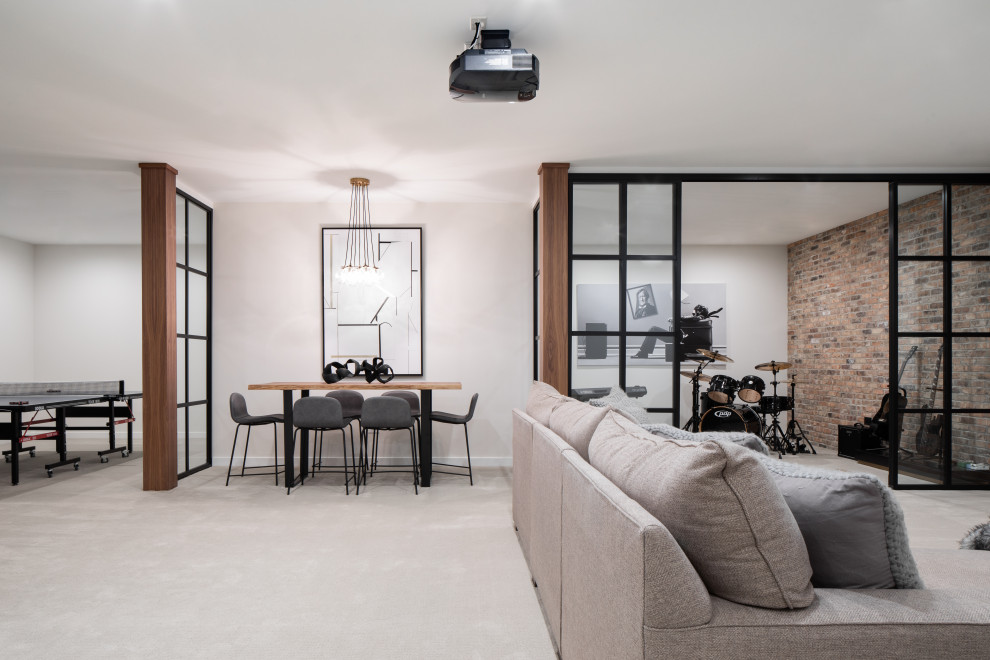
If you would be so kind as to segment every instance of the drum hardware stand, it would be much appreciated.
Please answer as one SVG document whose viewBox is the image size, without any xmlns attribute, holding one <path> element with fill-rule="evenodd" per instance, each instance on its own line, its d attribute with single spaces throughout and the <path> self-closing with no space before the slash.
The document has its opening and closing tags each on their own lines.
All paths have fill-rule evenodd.
<svg viewBox="0 0 990 660">
<path fill-rule="evenodd" d="M 689 430 L 694 433 L 698 433 L 700 421 L 700 382 L 703 376 L 702 371 L 713 360 L 705 358 L 701 359 L 697 369 L 693 372 L 682 371 L 681 373 L 686 376 L 690 375 L 692 384 L 692 416 L 688 422 L 682 427 L 682 430 Z"/>
<path fill-rule="evenodd" d="M 790 396 L 794 406 L 791 410 L 790 420 L 786 428 L 785 437 L 793 441 L 796 453 L 805 453 L 809 448 L 812 454 L 818 454 L 809 440 L 807 438 L 800 425 L 797 421 L 795 412 L 796 404 L 795 394 L 796 382 L 795 374 L 791 373 L 790 383 Z"/>
<path fill-rule="evenodd" d="M 764 410 L 764 414 L 769 414 L 772 419 L 771 423 L 765 426 L 763 439 L 770 449 L 778 453 L 778 458 L 781 458 L 783 453 L 797 453 L 787 434 L 780 425 L 779 416 L 783 412 L 778 404 L 777 388 L 778 384 L 777 375 L 781 367 L 786 368 L 785 363 L 777 363 L 772 361 L 766 365 L 757 365 L 757 369 L 773 371 L 773 405 L 769 411 Z"/>
</svg>

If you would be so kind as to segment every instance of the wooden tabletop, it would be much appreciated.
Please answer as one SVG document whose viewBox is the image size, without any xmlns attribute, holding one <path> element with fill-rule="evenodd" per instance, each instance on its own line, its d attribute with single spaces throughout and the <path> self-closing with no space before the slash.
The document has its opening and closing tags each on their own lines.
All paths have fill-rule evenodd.
<svg viewBox="0 0 990 660">
<path fill-rule="evenodd" d="M 401 389 L 412 390 L 459 390 L 463 388 L 460 382 L 447 382 L 406 380 L 396 379 L 386 383 L 375 382 L 369 383 L 362 378 L 347 378 L 332 384 L 321 382 L 273 382 L 247 385 L 249 390 L 334 390 L 341 389 L 364 390 L 379 390 L 384 391 Z"/>
</svg>

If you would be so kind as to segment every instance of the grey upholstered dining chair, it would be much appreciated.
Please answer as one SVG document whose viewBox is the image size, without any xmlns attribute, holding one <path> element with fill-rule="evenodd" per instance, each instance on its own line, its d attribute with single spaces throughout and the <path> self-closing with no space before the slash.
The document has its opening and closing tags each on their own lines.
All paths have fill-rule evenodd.
<svg viewBox="0 0 990 660">
<path fill-rule="evenodd" d="M 231 454 L 225 486 L 229 484 L 239 430 L 243 425 L 248 428 L 245 443 L 240 476 L 257 476 L 275 474 L 275 482 L 278 486 L 278 454 L 277 425 L 284 420 L 283 414 L 279 413 L 258 416 L 249 414 L 244 396 L 237 392 L 230 394 L 229 403 L 232 420 L 237 424 Z M 262 425 L 273 424 L 273 432 L 275 455 L 275 465 L 246 466 L 246 461 L 249 445 L 251 428 Z M 274 472 L 255 472 L 256 469 L 274 468 Z M 245 471 L 252 470 L 251 474 Z"/>
<path fill-rule="evenodd" d="M 473 474 L 471 464 L 469 443 L 467 423 L 473 418 L 479 396 L 479 393 L 474 393 L 470 401 L 468 413 L 461 415 L 455 415 L 447 412 L 439 411 L 434 411 L 430 419 L 434 422 L 464 426 L 465 444 L 467 456 L 467 467 L 470 483 L 473 487 Z M 463 468 L 464 466 L 446 463 L 435 462 L 432 464 L 447 467 L 452 467 Z M 455 474 L 455 475 L 464 476 L 462 472 L 454 472 L 439 470 L 433 470 L 434 473 Z"/>
<path fill-rule="evenodd" d="M 367 456 L 368 450 L 369 433 L 372 434 L 372 459 L 370 469 L 371 474 L 377 469 L 377 449 L 379 432 L 386 430 L 408 430 L 409 434 L 412 460 L 411 467 L 415 492 L 418 494 L 419 477 L 418 458 L 414 419 L 408 402 L 400 397 L 379 396 L 366 399 L 363 405 L 360 422 L 362 453 Z M 368 471 L 364 475 L 365 483 Z M 389 469 L 388 471 L 403 471 Z"/>
<path fill-rule="evenodd" d="M 361 409 L 365 399 L 361 392 L 354 390 L 332 390 L 326 393 L 326 397 L 335 399 L 340 402 L 342 409 L 342 415 L 350 433 L 352 442 L 353 442 L 353 421 L 360 421 Z M 313 472 L 317 471 L 320 466 L 318 460 L 322 454 L 322 435 L 319 447 L 313 456 Z"/>
<path fill-rule="evenodd" d="M 351 435 L 351 471 L 348 470 L 346 429 L 351 422 L 344 417 L 341 404 L 337 399 L 328 397 L 303 397 L 294 403 L 292 415 L 295 428 L 294 433 L 304 430 L 318 432 L 318 438 L 314 437 L 314 453 L 318 452 L 322 454 L 323 434 L 327 431 L 339 430 L 342 434 L 343 462 L 342 470 L 322 467 L 322 455 L 318 463 L 320 469 L 313 472 L 344 472 L 345 493 L 349 495 L 349 485 L 352 481 L 356 487 L 356 494 L 359 494 L 358 469 L 358 461 L 354 448 L 353 435 Z"/>
</svg>

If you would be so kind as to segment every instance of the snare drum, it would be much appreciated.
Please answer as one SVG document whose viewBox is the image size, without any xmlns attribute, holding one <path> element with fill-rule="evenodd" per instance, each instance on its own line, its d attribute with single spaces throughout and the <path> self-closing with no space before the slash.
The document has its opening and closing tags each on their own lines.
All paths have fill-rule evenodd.
<svg viewBox="0 0 990 660">
<path fill-rule="evenodd" d="M 748 406 L 737 405 L 712 408 L 703 415 L 699 423 L 699 431 L 730 432 L 746 432 L 762 437 L 762 424 L 756 412 Z"/>
<path fill-rule="evenodd" d="M 743 401 L 750 404 L 760 403 L 765 389 L 765 383 L 761 377 L 754 375 L 747 375 L 739 381 L 739 386 L 738 397 Z"/>
<path fill-rule="evenodd" d="M 736 392 L 738 388 L 738 382 L 734 379 L 726 375 L 719 374 L 711 377 L 707 393 L 708 397 L 714 401 L 721 404 L 729 404 L 734 400 Z"/>
<path fill-rule="evenodd" d="M 786 396 L 763 396 L 760 401 L 760 408 L 764 414 L 773 414 L 793 410 L 794 406 L 794 401 L 792 397 Z"/>
</svg>

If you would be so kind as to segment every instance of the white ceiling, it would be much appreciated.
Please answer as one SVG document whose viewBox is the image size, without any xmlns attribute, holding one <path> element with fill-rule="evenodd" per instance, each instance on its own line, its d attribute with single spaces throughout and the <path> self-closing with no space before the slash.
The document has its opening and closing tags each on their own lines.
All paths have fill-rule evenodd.
<svg viewBox="0 0 990 660">
<path fill-rule="evenodd" d="M 535 202 L 539 162 L 569 162 L 576 171 L 848 172 L 871 171 L 990 171 L 990 92 L 985 67 L 990 58 L 990 4 L 982 0 L 847 0 L 671 1 L 512 0 L 496 3 L 456 0 L 354 2 L 295 0 L 280 3 L 255 0 L 50 0 L 0 3 L 0 235 L 38 243 L 137 242 L 139 233 L 138 162 L 167 162 L 179 170 L 181 186 L 209 202 L 347 202 L 350 176 L 371 177 L 372 202 Z M 514 47 L 526 48 L 541 60 L 541 87 L 534 102 L 519 104 L 463 104 L 450 100 L 446 88 L 449 63 L 468 39 L 470 16 L 487 16 L 489 28 L 510 28 Z M 744 219 L 740 206 L 707 209 L 706 214 L 739 219 L 720 228 L 727 242 L 782 242 L 765 205 Z M 803 236 L 860 216 L 851 209 L 830 209 L 830 220 L 801 219 Z M 763 192 L 708 191 L 710 206 L 724 195 L 733 204 L 767 195 Z M 801 206 L 821 206 L 812 186 L 781 187 L 776 194 L 797 191 Z M 842 199 L 847 195 L 820 186 L 821 198 Z"/>
</svg>

